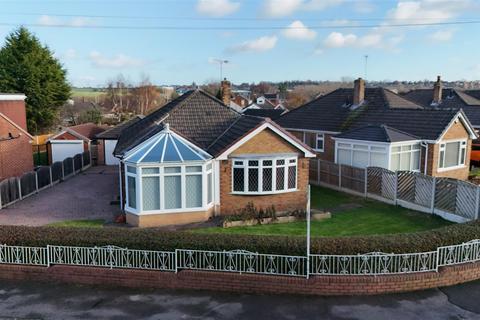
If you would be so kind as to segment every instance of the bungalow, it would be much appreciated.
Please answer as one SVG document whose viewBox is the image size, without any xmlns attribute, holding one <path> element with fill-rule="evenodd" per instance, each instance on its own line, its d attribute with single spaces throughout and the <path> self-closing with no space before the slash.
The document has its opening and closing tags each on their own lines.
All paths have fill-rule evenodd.
<svg viewBox="0 0 480 320">
<path fill-rule="evenodd" d="M 92 141 L 94 141 L 96 135 L 105 130 L 104 128 L 100 127 L 93 123 L 87 123 L 78 125 L 60 128 L 59 132 L 50 137 L 47 141 L 47 149 L 49 157 L 49 164 L 58 161 L 62 161 L 66 158 L 75 156 L 77 154 L 92 150 L 91 149 Z"/>
<path fill-rule="evenodd" d="M 244 115 L 232 109 L 216 98 L 201 90 L 191 90 L 122 131 L 113 153 L 120 161 L 121 204 L 126 214 L 127 223 L 140 227 L 190 223 L 204 221 L 213 216 L 234 214 L 238 210 L 246 207 L 251 201 L 258 208 L 266 208 L 273 205 L 277 211 L 304 209 L 307 202 L 307 194 L 309 158 L 315 157 L 313 151 L 270 119 Z"/>
<path fill-rule="evenodd" d="M 365 80 L 359 79 L 355 81 L 353 89 L 342 88 L 320 97 L 284 115 L 276 121 L 316 151 L 318 158 L 358 167 L 377 166 L 393 170 L 409 170 L 436 176 L 467 179 L 469 172 L 470 152 L 472 139 L 476 139 L 475 131 L 462 109 L 456 108 L 426 108 L 391 91 L 384 88 L 365 88 Z"/>
<path fill-rule="evenodd" d="M 12 94 L 0 93 L 0 181 L 10 177 L 19 176 L 28 171 L 32 171 L 34 167 L 33 160 L 32 143 L 33 137 L 27 131 L 27 126 L 25 102 L 26 96 L 23 94 Z"/>
</svg>

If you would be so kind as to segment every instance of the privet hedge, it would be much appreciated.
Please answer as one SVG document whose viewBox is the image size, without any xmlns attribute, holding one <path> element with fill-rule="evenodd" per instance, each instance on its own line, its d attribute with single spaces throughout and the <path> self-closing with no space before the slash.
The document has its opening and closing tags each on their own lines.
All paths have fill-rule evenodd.
<svg viewBox="0 0 480 320">
<path fill-rule="evenodd" d="M 297 255 L 304 255 L 306 250 L 305 237 L 210 234 L 198 234 L 186 232 L 162 231 L 153 229 L 93 228 L 40 227 L 0 226 L 0 244 L 28 246 L 62 245 L 69 246 L 95 246 L 114 245 L 131 249 L 162 250 L 170 251 L 175 249 L 224 250 L 242 249 L 262 253 Z M 418 233 L 372 236 L 312 238 L 312 253 L 331 254 L 353 254 L 373 252 L 402 253 L 433 251 L 439 246 L 458 244 L 480 238 L 480 222 L 469 222 L 471 223 L 453 225 L 438 229 Z"/>
</svg>

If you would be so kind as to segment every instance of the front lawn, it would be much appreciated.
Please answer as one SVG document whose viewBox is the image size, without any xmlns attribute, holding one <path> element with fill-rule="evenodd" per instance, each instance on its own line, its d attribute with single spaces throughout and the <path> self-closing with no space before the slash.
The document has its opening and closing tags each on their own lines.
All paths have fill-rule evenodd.
<svg viewBox="0 0 480 320">
<path fill-rule="evenodd" d="M 52 223 L 47 226 L 60 227 L 76 227 L 81 228 L 85 227 L 92 228 L 102 228 L 105 222 L 105 220 L 101 219 L 95 219 L 91 220 L 70 220 Z"/>
<path fill-rule="evenodd" d="M 311 236 L 346 236 L 387 234 L 417 232 L 446 226 L 452 224 L 439 217 L 406 209 L 401 207 L 386 204 L 372 200 L 369 200 L 324 188 L 312 187 L 312 208 L 331 210 L 332 218 L 321 221 L 311 221 Z M 281 224 L 257 225 L 254 226 L 226 228 L 216 227 L 197 229 L 191 232 L 204 233 L 253 234 L 260 235 L 306 235 L 306 221 Z"/>
</svg>

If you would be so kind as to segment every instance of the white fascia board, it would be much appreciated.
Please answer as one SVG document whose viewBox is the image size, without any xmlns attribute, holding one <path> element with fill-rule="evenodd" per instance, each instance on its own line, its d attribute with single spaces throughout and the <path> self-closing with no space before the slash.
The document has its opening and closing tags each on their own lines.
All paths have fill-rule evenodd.
<svg viewBox="0 0 480 320">
<path fill-rule="evenodd" d="M 0 94 L 0 101 L 23 101 L 26 99 L 26 95 L 22 94 Z"/>
<path fill-rule="evenodd" d="M 347 139 L 343 138 L 332 137 L 333 140 L 337 143 L 337 142 L 340 143 L 362 144 L 371 145 L 380 145 L 382 146 L 389 145 L 392 143 L 386 142 L 381 142 L 366 140 Z"/>
<path fill-rule="evenodd" d="M 56 144 L 75 144 L 82 143 L 85 141 L 81 140 L 49 140 L 49 142 Z"/>
<path fill-rule="evenodd" d="M 293 145 L 304 153 L 305 157 L 312 158 L 316 157 L 316 154 L 312 152 L 283 132 L 269 122 L 266 122 L 239 140 L 220 155 L 215 159 L 220 160 L 228 160 L 228 155 L 255 136 L 262 131 L 267 128 L 271 130 L 288 142 Z"/>
</svg>

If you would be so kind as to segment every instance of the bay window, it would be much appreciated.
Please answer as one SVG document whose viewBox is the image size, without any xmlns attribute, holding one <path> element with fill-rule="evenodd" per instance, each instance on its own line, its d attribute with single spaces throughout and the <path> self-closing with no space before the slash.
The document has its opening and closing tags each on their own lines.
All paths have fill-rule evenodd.
<svg viewBox="0 0 480 320">
<path fill-rule="evenodd" d="M 246 194 L 268 194 L 292 191 L 296 190 L 297 186 L 297 157 L 282 158 L 272 157 L 265 157 L 256 159 L 233 159 L 232 178 L 232 192 Z"/>
<path fill-rule="evenodd" d="M 441 143 L 439 150 L 439 168 L 444 169 L 459 167 L 465 165 L 466 157 L 467 140 L 462 140 L 460 141 L 456 141 Z"/>
</svg>

